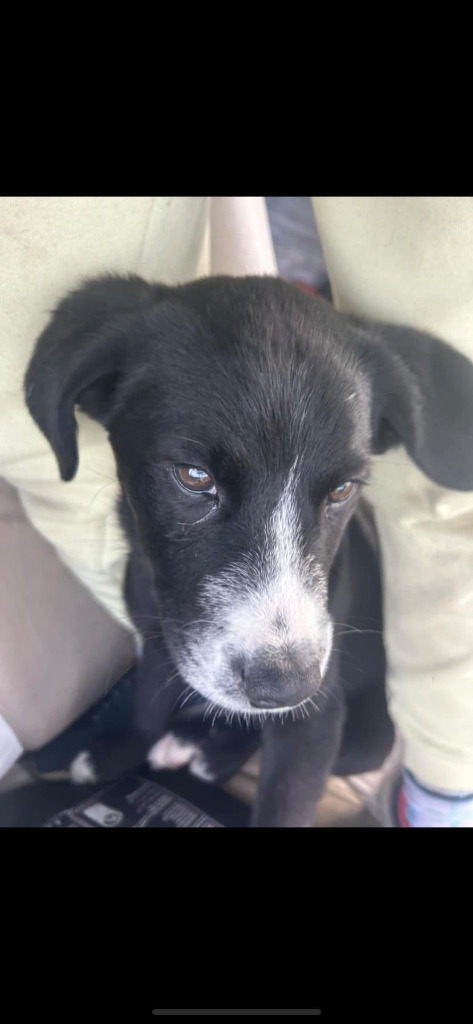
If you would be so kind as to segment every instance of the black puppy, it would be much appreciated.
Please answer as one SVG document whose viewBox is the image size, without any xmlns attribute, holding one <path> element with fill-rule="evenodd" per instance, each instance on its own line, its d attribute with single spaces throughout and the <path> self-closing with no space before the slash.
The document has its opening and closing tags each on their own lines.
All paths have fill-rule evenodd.
<svg viewBox="0 0 473 1024">
<path fill-rule="evenodd" d="M 129 610 L 145 641 L 136 702 L 135 730 L 123 752 L 131 768 L 166 730 L 174 706 L 188 687 L 218 709 L 259 720 L 263 728 L 263 763 L 254 823 L 259 826 L 307 825 L 329 772 L 377 768 L 393 740 L 383 690 L 384 664 L 377 559 L 356 509 L 372 455 L 402 443 L 425 473 L 443 486 L 473 490 L 473 364 L 438 340 L 411 329 L 366 323 L 347 317 L 282 281 L 270 278 L 213 278 L 170 289 L 135 278 L 106 277 L 86 284 L 62 301 L 38 342 L 26 376 L 27 407 L 54 449 L 63 481 L 73 478 L 78 464 L 75 405 L 105 425 L 114 451 L 122 494 L 121 515 L 130 546 L 126 593 Z M 231 766 L 243 761 L 258 731 L 232 733 Z M 155 747 L 150 760 L 157 765 L 177 760 L 168 736 Z M 370 633 L 346 637 L 352 626 Z M 181 761 L 192 759 L 191 742 Z"/>
</svg>

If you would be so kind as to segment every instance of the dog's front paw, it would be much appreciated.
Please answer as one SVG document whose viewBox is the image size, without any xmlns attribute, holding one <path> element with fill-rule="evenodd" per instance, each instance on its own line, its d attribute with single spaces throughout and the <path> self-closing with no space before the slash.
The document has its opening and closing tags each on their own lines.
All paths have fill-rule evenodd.
<svg viewBox="0 0 473 1024">
<path fill-rule="evenodd" d="M 111 784 L 124 776 L 138 772 L 145 762 L 146 753 L 150 745 L 150 738 L 132 730 L 110 736 L 102 737 L 92 745 L 90 750 L 86 749 L 81 750 L 69 764 L 68 775 L 71 782 L 77 785 Z"/>
<path fill-rule="evenodd" d="M 97 771 L 91 753 L 86 750 L 82 750 L 72 761 L 69 766 L 69 778 L 72 783 L 78 785 L 88 785 L 98 783 L 98 778 Z"/>
<path fill-rule="evenodd" d="M 179 736 L 173 732 L 167 732 L 149 751 L 147 757 L 148 764 L 154 770 L 177 770 L 186 766 L 193 775 L 207 782 L 213 781 L 215 778 L 199 746 L 185 738 Z"/>
</svg>

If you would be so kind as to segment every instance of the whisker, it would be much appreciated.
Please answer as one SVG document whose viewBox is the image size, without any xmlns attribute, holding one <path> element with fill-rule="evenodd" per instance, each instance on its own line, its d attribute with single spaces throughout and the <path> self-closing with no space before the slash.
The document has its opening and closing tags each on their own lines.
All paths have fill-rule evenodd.
<svg viewBox="0 0 473 1024">
<path fill-rule="evenodd" d="M 195 692 L 192 687 L 188 686 L 187 689 L 189 691 L 186 696 L 186 689 L 184 692 L 184 698 L 178 706 L 182 709 L 187 702 L 195 693 Z"/>
<path fill-rule="evenodd" d="M 159 685 L 155 693 L 150 702 L 152 704 L 162 692 L 164 690 L 178 677 L 180 671 L 176 670 L 165 680 L 165 682 Z"/>
<path fill-rule="evenodd" d="M 369 634 L 383 635 L 383 630 L 371 629 L 351 629 L 336 633 L 337 637 L 348 635 L 357 634 L 362 634 L 360 635 Z"/>
<path fill-rule="evenodd" d="M 186 441 L 199 447 L 200 447 L 205 450 L 205 445 L 195 440 L 182 435 L 175 435 L 177 439 L 180 439 Z"/>
</svg>

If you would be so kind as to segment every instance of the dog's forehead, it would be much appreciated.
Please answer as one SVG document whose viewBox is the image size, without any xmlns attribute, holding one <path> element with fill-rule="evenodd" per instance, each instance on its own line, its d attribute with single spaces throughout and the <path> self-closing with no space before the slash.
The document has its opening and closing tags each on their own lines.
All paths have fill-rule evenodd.
<svg viewBox="0 0 473 1024">
<path fill-rule="evenodd" d="M 173 302 L 163 312 L 168 340 L 160 354 L 160 399 L 162 416 L 167 430 L 190 436 L 206 448 L 225 448 L 244 463 L 269 455 L 289 463 L 298 455 L 324 449 L 328 460 L 336 459 L 341 449 L 351 443 L 362 449 L 368 444 L 370 427 L 369 388 L 352 347 L 347 341 L 343 319 L 321 300 L 317 301 L 278 281 L 242 279 L 228 282 L 199 282 L 182 290 L 183 302 Z"/>
</svg>

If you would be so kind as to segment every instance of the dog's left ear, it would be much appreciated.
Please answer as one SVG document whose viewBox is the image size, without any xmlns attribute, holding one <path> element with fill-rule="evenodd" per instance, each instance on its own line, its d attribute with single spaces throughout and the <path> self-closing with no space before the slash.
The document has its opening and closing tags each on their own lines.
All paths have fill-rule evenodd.
<svg viewBox="0 0 473 1024">
<path fill-rule="evenodd" d="M 139 372 L 140 361 L 138 355 L 143 330 L 139 318 L 168 296 L 170 289 L 163 285 L 151 285 L 136 276 L 123 277 L 108 275 L 85 283 L 67 296 L 59 305 L 37 343 L 25 377 L 25 399 L 31 415 L 48 440 L 56 456 L 62 480 L 68 481 L 74 477 L 78 464 L 77 426 L 75 415 L 76 406 L 106 426 L 117 408 L 125 388 Z"/>
<path fill-rule="evenodd" d="M 390 325 L 371 325 L 349 317 L 363 347 L 365 365 L 369 368 L 373 391 L 372 421 L 375 453 L 381 453 L 394 446 L 403 444 L 414 462 L 433 480 L 442 486 L 458 490 L 473 490 L 473 363 L 448 345 L 433 336 L 414 329 Z"/>
</svg>

